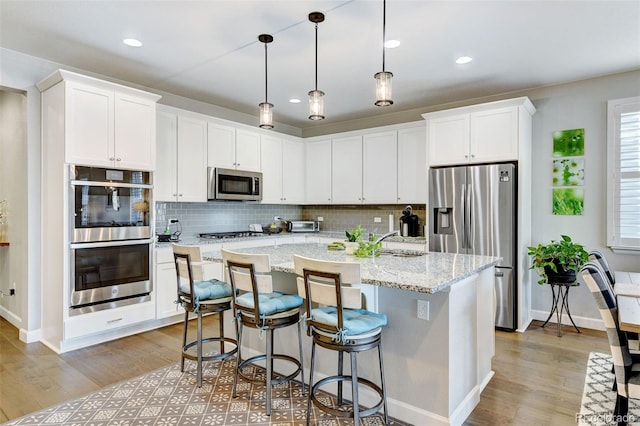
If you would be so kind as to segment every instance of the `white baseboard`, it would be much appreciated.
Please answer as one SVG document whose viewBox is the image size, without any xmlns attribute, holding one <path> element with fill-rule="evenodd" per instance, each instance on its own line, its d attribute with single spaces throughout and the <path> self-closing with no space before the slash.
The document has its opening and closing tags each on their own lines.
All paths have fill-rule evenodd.
<svg viewBox="0 0 640 426">
<path fill-rule="evenodd" d="M 594 318 L 572 315 L 572 318 L 578 328 L 586 328 L 605 331 L 605 328 L 602 320 L 594 319 Z M 545 321 L 549 315 L 549 311 L 532 310 L 531 312 L 533 320 Z M 571 326 L 573 325 L 568 315 L 563 314 L 561 321 L 562 324 Z M 553 323 L 555 326 L 556 322 L 555 312 L 549 321 L 549 324 Z"/>
</svg>

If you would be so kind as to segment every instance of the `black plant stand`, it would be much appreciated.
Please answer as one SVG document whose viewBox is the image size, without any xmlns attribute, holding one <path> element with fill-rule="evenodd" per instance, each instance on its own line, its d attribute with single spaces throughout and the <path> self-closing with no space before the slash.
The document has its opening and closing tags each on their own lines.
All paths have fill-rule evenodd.
<svg viewBox="0 0 640 426">
<path fill-rule="evenodd" d="M 579 329 L 576 325 L 571 316 L 568 300 L 569 289 L 573 286 L 578 286 L 579 282 L 547 282 L 551 286 L 552 294 L 552 308 L 547 319 L 541 327 L 544 327 L 549 321 L 554 313 L 556 313 L 557 323 L 557 336 L 562 338 L 562 319 L 563 309 L 565 310 L 571 322 L 578 333 L 580 333 Z"/>
</svg>

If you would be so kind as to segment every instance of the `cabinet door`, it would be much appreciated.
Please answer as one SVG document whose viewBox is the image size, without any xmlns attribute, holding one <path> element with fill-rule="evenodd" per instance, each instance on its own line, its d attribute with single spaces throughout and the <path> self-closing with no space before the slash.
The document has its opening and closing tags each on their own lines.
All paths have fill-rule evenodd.
<svg viewBox="0 0 640 426">
<path fill-rule="evenodd" d="M 283 140 L 282 145 L 282 184 L 283 202 L 286 204 L 300 204 L 304 202 L 304 146 L 302 142 Z"/>
<path fill-rule="evenodd" d="M 282 173 L 283 164 L 282 155 L 282 139 L 268 135 L 261 136 L 261 162 L 263 166 L 262 170 L 263 176 L 263 195 L 262 204 L 280 204 L 283 202 L 282 187 L 283 182 Z"/>
<path fill-rule="evenodd" d="M 474 113 L 471 114 L 470 135 L 470 153 L 472 162 L 479 162 L 509 161 L 518 159 L 518 107 L 515 106 Z"/>
<path fill-rule="evenodd" d="M 332 143 L 330 139 L 305 143 L 305 202 L 308 204 L 327 204 L 331 203 L 332 193 Z"/>
<path fill-rule="evenodd" d="M 156 201 L 165 201 L 169 202 L 177 200 L 177 115 L 162 111 L 157 112 L 157 168 L 154 174 L 154 197 Z"/>
<path fill-rule="evenodd" d="M 347 204 L 362 203 L 362 136 L 356 136 L 355 137 L 337 138 L 332 140 L 332 204 Z"/>
<path fill-rule="evenodd" d="M 368 204 L 378 204 L 387 203 L 392 204 L 397 202 L 397 131 L 364 135 L 363 140 L 362 156 L 363 160 L 362 171 L 362 202 Z"/>
<path fill-rule="evenodd" d="M 261 171 L 260 158 L 260 134 L 242 129 L 236 129 L 236 169 L 254 171 Z"/>
<path fill-rule="evenodd" d="M 175 302 L 177 298 L 177 291 L 176 272 L 174 262 L 168 263 L 160 263 L 156 265 L 156 278 L 155 282 L 156 302 L 156 318 L 159 319 L 176 315 L 184 314 L 184 310 L 178 305 Z"/>
<path fill-rule="evenodd" d="M 178 134 L 177 167 L 178 196 L 177 200 L 183 202 L 207 202 L 207 122 L 203 120 L 184 116 L 178 116 Z"/>
<path fill-rule="evenodd" d="M 411 129 L 402 129 L 398 131 L 398 202 L 404 204 L 418 203 L 426 205 L 428 192 L 427 185 L 426 144 L 426 130 L 424 126 Z"/>
<path fill-rule="evenodd" d="M 469 114 L 462 114 L 445 117 L 433 118 L 427 121 L 427 138 L 429 149 L 429 165 L 447 165 L 468 163 L 469 159 L 469 136 L 470 132 L 469 127 Z"/>
<path fill-rule="evenodd" d="M 156 103 L 132 96 L 115 93 L 115 123 L 114 150 L 116 167 L 137 170 L 154 170 L 156 165 L 156 135 L 155 131 Z"/>
<path fill-rule="evenodd" d="M 224 126 L 212 123 L 208 123 L 208 167 L 215 167 L 235 169 L 235 143 L 236 131 L 234 127 Z"/>
<path fill-rule="evenodd" d="M 115 158 L 113 150 L 114 136 L 114 92 L 75 83 L 66 83 L 66 110 L 65 159 L 66 163 L 94 166 L 113 167 Z"/>
</svg>

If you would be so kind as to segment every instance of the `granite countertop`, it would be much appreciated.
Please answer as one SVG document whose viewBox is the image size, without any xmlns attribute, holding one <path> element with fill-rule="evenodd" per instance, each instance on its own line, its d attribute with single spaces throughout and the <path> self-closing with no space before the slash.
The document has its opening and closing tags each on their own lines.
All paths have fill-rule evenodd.
<svg viewBox="0 0 640 426">
<path fill-rule="evenodd" d="M 361 263 L 361 275 L 363 283 L 423 293 L 434 293 L 447 290 L 452 285 L 483 270 L 495 266 L 501 258 L 496 257 L 430 252 L 417 256 L 404 257 L 408 254 L 413 256 L 417 251 L 392 250 L 375 258 L 358 258 L 352 255 L 348 255 L 343 251 L 331 251 L 327 249 L 327 244 L 319 243 L 302 243 L 240 249 L 233 250 L 245 253 L 262 253 L 269 254 L 272 270 L 290 273 L 294 273 L 293 256 L 295 254 L 306 257 L 332 261 L 352 261 Z M 204 258 L 218 262 L 222 261 L 220 251 L 202 253 Z"/>
</svg>

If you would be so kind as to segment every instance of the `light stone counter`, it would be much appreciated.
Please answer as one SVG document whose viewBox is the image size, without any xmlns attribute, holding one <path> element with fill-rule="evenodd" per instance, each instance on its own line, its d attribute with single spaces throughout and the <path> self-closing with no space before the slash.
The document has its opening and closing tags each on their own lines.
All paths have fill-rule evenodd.
<svg viewBox="0 0 640 426">
<path fill-rule="evenodd" d="M 477 274 L 481 271 L 496 265 L 499 259 L 495 257 L 429 252 L 413 257 L 405 257 L 406 254 L 417 255 L 418 251 L 406 251 L 400 250 L 390 251 L 398 255 L 386 253 L 374 258 L 358 258 L 352 255 L 348 255 L 343 251 L 331 251 L 327 249 L 327 244 L 319 243 L 305 243 L 301 244 L 286 244 L 253 248 L 238 249 L 239 252 L 269 254 L 273 270 L 283 272 L 294 273 L 293 254 L 311 258 L 332 261 L 340 261 L 359 262 L 361 266 L 362 283 L 423 293 L 433 293 L 446 290 L 455 283 Z M 220 252 L 210 252 L 203 255 L 206 259 L 222 262 Z"/>
</svg>

